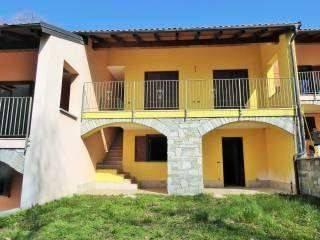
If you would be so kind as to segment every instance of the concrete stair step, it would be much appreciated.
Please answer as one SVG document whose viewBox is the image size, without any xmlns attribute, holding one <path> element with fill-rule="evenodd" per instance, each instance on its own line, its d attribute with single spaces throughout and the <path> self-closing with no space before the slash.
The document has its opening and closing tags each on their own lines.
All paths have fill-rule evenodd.
<svg viewBox="0 0 320 240">
<path fill-rule="evenodd" d="M 108 194 L 112 195 L 113 193 L 118 194 L 118 192 L 126 194 L 137 191 L 138 187 L 138 185 L 137 184 L 127 183 L 128 182 L 120 183 L 114 183 L 96 182 L 93 182 L 89 183 L 83 184 L 78 187 L 78 192 L 84 194 L 88 194 L 103 195 Z"/>
<path fill-rule="evenodd" d="M 107 173 L 114 174 L 118 174 L 118 170 L 114 169 L 96 169 L 96 173 Z"/>
<path fill-rule="evenodd" d="M 122 161 L 103 161 L 102 164 L 105 165 L 122 165 Z"/>
<path fill-rule="evenodd" d="M 122 166 L 120 165 L 109 165 L 101 164 L 97 164 L 97 169 L 109 169 L 122 170 Z"/>
</svg>

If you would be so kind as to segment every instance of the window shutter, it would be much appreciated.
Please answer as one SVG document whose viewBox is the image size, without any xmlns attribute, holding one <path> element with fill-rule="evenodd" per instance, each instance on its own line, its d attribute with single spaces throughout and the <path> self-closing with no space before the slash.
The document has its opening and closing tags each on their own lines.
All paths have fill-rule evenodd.
<svg viewBox="0 0 320 240">
<path fill-rule="evenodd" d="M 136 136 L 135 139 L 135 161 L 138 162 L 144 162 L 146 161 L 147 151 L 147 137 L 145 136 Z"/>
</svg>

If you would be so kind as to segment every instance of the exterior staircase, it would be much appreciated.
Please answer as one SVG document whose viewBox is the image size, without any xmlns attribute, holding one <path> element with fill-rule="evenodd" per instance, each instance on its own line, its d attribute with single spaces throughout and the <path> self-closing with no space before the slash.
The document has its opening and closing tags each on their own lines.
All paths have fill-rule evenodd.
<svg viewBox="0 0 320 240">
<path fill-rule="evenodd" d="M 124 194 L 131 194 L 137 192 L 138 186 L 134 179 L 127 173 L 123 172 L 122 167 L 122 146 L 123 134 L 121 130 L 117 135 L 112 144 L 109 151 L 102 162 L 97 164 L 96 169 L 95 178 L 94 182 L 87 183 L 79 186 L 79 192 L 83 194 L 105 195 Z"/>
<path fill-rule="evenodd" d="M 106 155 L 106 156 L 102 162 L 97 164 L 97 169 L 116 169 L 120 171 L 122 171 L 122 157 L 123 139 L 123 135 L 122 131 L 120 132 L 119 132 L 117 136 L 111 145 L 109 152 Z"/>
</svg>

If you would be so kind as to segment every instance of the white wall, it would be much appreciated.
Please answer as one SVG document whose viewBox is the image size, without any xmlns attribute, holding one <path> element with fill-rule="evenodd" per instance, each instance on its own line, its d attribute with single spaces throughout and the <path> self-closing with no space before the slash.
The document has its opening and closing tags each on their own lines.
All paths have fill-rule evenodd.
<svg viewBox="0 0 320 240">
<path fill-rule="evenodd" d="M 25 163 L 25 169 L 24 173 L 21 207 L 29 207 L 37 203 L 43 203 L 57 198 L 75 193 L 78 185 L 93 179 L 94 175 L 94 167 L 90 159 L 88 152 L 80 135 L 81 108 L 83 83 L 91 81 L 91 77 L 85 49 L 84 45 L 79 44 L 51 36 L 41 38 L 38 61 L 32 118 L 30 140 L 30 146 L 27 151 Z M 72 84 L 70 102 L 70 113 L 78 117 L 77 121 L 63 114 L 59 110 L 61 86 L 64 60 L 79 74 Z"/>
</svg>

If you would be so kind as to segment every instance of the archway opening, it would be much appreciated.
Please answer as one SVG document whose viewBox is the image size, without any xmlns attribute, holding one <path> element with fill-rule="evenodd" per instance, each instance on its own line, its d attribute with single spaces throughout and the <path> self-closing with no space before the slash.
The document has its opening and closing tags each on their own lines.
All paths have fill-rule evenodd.
<svg viewBox="0 0 320 240">
<path fill-rule="evenodd" d="M 21 207 L 20 206 L 21 197 L 22 183 L 23 175 L 20 173 L 16 171 L 8 165 L 2 162 L 0 162 L 0 211 L 12 209 Z"/>
<path fill-rule="evenodd" d="M 125 182 L 129 182 L 138 184 L 140 188 L 155 189 L 161 189 L 166 192 L 167 180 L 167 170 L 168 150 L 167 137 L 158 131 L 150 127 L 141 124 L 122 122 L 120 123 L 114 123 L 102 126 L 84 137 L 84 140 L 93 164 L 96 170 L 96 181 L 112 182 L 116 183 Z"/>
<path fill-rule="evenodd" d="M 239 121 L 224 125 L 205 134 L 202 141 L 203 149 L 203 174 L 205 187 L 229 187 L 270 188 L 290 192 L 294 190 L 294 170 L 293 166 L 294 144 L 294 136 L 288 132 L 276 126 L 265 123 L 253 121 Z"/>
</svg>

